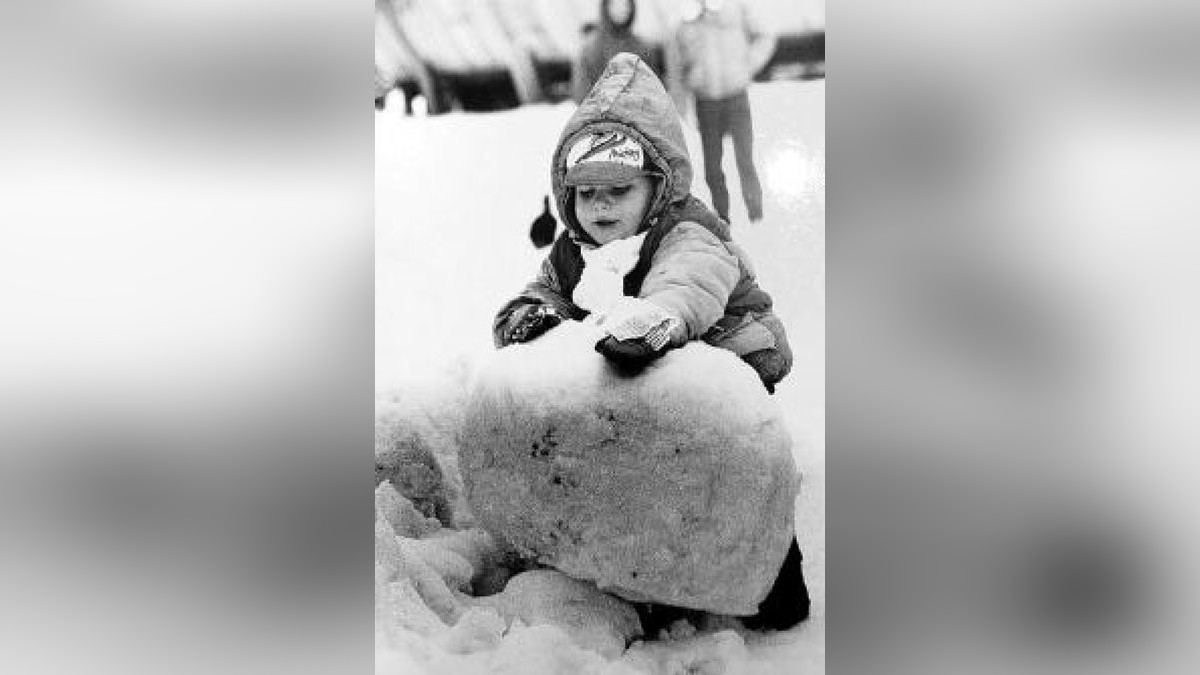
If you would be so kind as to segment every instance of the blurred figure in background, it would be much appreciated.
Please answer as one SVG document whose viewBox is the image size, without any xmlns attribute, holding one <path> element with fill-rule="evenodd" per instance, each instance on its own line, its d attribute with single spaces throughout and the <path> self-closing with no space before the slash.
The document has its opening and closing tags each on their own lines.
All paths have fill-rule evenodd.
<svg viewBox="0 0 1200 675">
<path fill-rule="evenodd" d="M 663 68 L 653 47 L 632 33 L 632 26 L 636 17 L 636 4 L 634 0 L 601 0 L 599 7 L 599 24 L 591 31 L 585 31 L 586 37 L 572 68 L 572 96 L 577 105 L 585 98 L 611 58 L 622 51 L 635 54 L 661 77 Z"/>
<path fill-rule="evenodd" d="M 713 207 L 724 220 L 729 221 L 729 196 L 721 166 L 724 135 L 732 135 L 743 195 L 750 221 L 762 219 L 762 189 L 753 161 L 753 130 L 747 89 L 753 76 L 768 64 L 775 47 L 775 37 L 741 0 L 685 0 L 682 21 L 670 34 L 666 51 L 667 85 L 682 117 L 690 120 L 688 98 L 695 98 L 695 118 L 701 137 L 706 180 L 712 196 Z"/>
</svg>

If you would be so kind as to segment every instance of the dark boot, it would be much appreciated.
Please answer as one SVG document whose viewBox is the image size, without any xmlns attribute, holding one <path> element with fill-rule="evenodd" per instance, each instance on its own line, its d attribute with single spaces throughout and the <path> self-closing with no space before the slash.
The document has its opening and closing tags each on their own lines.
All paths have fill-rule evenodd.
<svg viewBox="0 0 1200 675">
<path fill-rule="evenodd" d="M 802 554 L 794 537 L 785 560 L 771 590 L 759 607 L 759 613 L 743 619 L 743 625 L 750 630 L 788 630 L 807 618 L 810 611 L 810 599 L 802 568 Z"/>
</svg>

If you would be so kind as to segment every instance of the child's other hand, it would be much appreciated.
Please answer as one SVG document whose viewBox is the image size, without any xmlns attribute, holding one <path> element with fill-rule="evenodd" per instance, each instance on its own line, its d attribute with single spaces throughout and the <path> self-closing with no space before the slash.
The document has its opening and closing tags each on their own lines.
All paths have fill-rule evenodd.
<svg viewBox="0 0 1200 675">
<path fill-rule="evenodd" d="M 618 340 L 610 335 L 596 343 L 595 348 L 620 370 L 628 374 L 636 374 L 645 368 L 648 364 L 661 357 L 670 347 L 666 346 L 660 349 L 654 349 L 649 343 L 642 339 L 636 339 Z"/>
<path fill-rule="evenodd" d="M 530 341 L 546 332 L 562 322 L 562 318 L 553 307 L 543 304 L 530 304 L 517 309 L 510 318 L 508 327 L 503 336 L 505 346 L 515 343 L 522 343 Z"/>
<path fill-rule="evenodd" d="M 775 394 L 775 386 L 788 372 L 791 366 L 787 359 L 776 349 L 766 349 L 756 351 L 743 355 L 742 359 L 755 370 L 769 394 Z"/>
</svg>

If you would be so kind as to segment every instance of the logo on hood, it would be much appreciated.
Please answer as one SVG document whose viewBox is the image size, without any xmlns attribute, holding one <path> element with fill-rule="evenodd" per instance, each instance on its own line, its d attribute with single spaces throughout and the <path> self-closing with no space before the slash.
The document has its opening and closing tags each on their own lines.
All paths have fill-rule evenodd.
<svg viewBox="0 0 1200 675">
<path fill-rule="evenodd" d="M 621 165 L 641 170 L 645 160 L 644 150 L 639 143 L 621 133 L 610 131 L 585 136 L 574 144 L 567 155 L 566 164 L 568 171 L 581 164 L 599 162 Z"/>
</svg>

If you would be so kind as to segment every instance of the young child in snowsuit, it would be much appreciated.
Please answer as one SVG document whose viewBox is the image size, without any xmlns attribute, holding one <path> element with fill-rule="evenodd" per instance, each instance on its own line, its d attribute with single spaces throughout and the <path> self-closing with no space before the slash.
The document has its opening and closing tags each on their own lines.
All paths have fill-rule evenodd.
<svg viewBox="0 0 1200 675">
<path fill-rule="evenodd" d="M 630 373 L 639 371 L 671 349 L 696 339 L 733 352 L 752 367 L 769 392 L 789 371 L 793 361 L 783 326 L 772 310 L 772 298 L 758 286 L 746 253 L 730 239 L 729 226 L 689 193 L 692 171 L 678 113 L 658 77 L 635 55 L 623 52 L 612 59 L 596 84 L 564 128 L 552 161 L 552 186 L 566 231 L 558 238 L 534 281 L 496 315 L 492 330 L 497 347 L 531 340 L 567 319 L 595 321 L 606 333 L 595 347 L 616 366 Z M 749 627 L 788 628 L 807 616 L 809 599 L 800 568 L 801 555 L 794 539 L 781 573 L 757 615 L 746 620 Z"/>
</svg>

